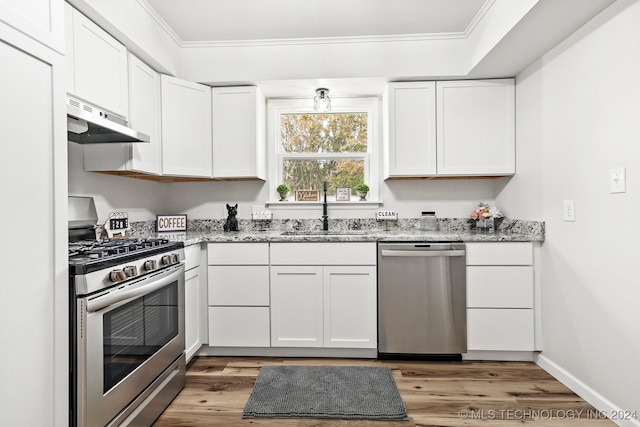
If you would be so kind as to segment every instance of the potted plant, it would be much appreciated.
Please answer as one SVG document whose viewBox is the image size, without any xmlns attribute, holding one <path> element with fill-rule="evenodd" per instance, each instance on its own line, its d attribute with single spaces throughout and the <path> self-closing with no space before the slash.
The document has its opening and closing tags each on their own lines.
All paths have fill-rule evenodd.
<svg viewBox="0 0 640 427">
<path fill-rule="evenodd" d="M 363 183 L 360 183 L 353 188 L 360 197 L 359 201 L 366 201 L 366 196 L 369 190 L 369 186 Z"/>
<path fill-rule="evenodd" d="M 276 190 L 280 197 L 280 201 L 287 201 L 287 196 L 291 190 L 291 188 L 286 184 L 281 184 L 277 186 Z"/>
</svg>

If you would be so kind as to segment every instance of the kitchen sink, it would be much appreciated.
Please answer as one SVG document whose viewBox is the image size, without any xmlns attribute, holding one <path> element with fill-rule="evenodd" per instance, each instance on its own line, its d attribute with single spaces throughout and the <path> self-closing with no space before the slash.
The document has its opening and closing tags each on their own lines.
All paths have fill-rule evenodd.
<svg viewBox="0 0 640 427">
<path fill-rule="evenodd" d="M 286 236 L 339 236 L 360 235 L 364 235 L 368 234 L 368 231 L 362 230 L 340 230 L 334 231 L 312 230 L 293 230 L 281 232 L 281 235 Z"/>
</svg>

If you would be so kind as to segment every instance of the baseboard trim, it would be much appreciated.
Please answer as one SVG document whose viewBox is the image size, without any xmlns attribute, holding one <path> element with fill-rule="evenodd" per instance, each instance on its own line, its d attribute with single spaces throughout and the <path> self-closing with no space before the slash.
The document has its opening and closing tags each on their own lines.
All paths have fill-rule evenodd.
<svg viewBox="0 0 640 427">
<path fill-rule="evenodd" d="M 472 350 L 462 354 L 462 360 L 475 360 L 498 361 L 517 361 L 534 362 L 534 353 L 530 351 L 494 351 L 476 350 Z"/>
<path fill-rule="evenodd" d="M 330 348 L 300 348 L 278 347 L 213 347 L 205 345 L 201 347 L 197 354 L 199 356 L 226 356 L 271 357 L 325 357 L 329 358 L 333 357 L 340 358 L 377 358 L 377 349 L 352 349 Z"/>
<path fill-rule="evenodd" d="M 541 354 L 534 355 L 535 363 L 566 386 L 591 405 L 610 419 L 612 414 L 624 414 L 625 409 L 620 408 L 559 365 L 547 357 Z M 622 427 L 640 427 L 640 419 L 628 420 L 614 419 L 613 422 Z M 636 410 L 636 408 L 626 409 L 631 411 Z"/>
</svg>

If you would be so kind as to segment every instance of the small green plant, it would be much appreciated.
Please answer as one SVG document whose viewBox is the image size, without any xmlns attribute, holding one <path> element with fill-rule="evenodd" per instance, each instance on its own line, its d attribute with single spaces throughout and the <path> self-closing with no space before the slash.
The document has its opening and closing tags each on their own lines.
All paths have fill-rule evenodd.
<svg viewBox="0 0 640 427">
<path fill-rule="evenodd" d="M 360 197 L 359 201 L 366 201 L 366 196 L 369 190 L 369 186 L 363 183 L 362 183 L 355 185 L 354 189 Z"/>
<path fill-rule="evenodd" d="M 281 184 L 277 186 L 276 190 L 280 197 L 280 201 L 287 201 L 287 196 L 291 190 L 291 188 L 286 184 Z"/>
<path fill-rule="evenodd" d="M 366 193 L 369 191 L 369 187 L 367 184 L 361 183 L 354 187 L 354 190 L 358 193 Z"/>
<path fill-rule="evenodd" d="M 291 188 L 286 184 L 281 184 L 277 186 L 276 191 L 280 194 L 285 193 L 289 193 L 291 190 Z"/>
</svg>

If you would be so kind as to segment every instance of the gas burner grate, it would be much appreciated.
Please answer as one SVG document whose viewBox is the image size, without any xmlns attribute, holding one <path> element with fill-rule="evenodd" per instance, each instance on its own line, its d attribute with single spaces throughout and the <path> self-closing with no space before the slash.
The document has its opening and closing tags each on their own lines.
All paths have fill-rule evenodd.
<svg viewBox="0 0 640 427">
<path fill-rule="evenodd" d="M 132 254 L 136 252 L 154 248 L 159 248 L 171 243 L 168 239 L 162 238 L 126 238 L 122 239 L 115 239 L 96 241 L 82 241 L 69 243 L 69 258 L 78 259 L 100 259 L 127 254 Z"/>
</svg>

